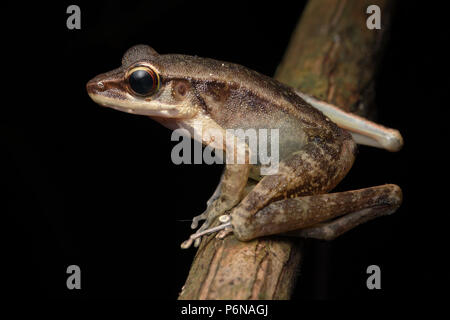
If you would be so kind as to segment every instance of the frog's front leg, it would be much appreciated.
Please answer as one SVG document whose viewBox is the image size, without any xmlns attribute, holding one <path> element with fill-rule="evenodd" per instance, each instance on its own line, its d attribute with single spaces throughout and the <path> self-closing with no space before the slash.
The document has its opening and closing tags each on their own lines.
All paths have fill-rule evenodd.
<svg viewBox="0 0 450 320">
<path fill-rule="evenodd" d="M 224 170 L 217 186 L 211 197 L 208 199 L 206 204 L 207 206 L 206 210 L 201 214 L 193 218 L 191 226 L 192 229 L 196 229 L 199 221 L 206 220 L 208 216 L 208 213 L 217 199 L 220 197 L 221 191 L 222 181 L 224 176 L 225 170 Z"/>
<path fill-rule="evenodd" d="M 232 208 L 243 198 L 244 193 L 248 178 L 250 167 L 248 164 L 244 164 L 240 165 L 236 164 L 237 165 L 226 165 L 220 184 L 220 194 L 208 207 L 206 216 L 206 220 L 198 231 L 201 232 L 211 225 L 211 224 L 216 218 Z"/>
<path fill-rule="evenodd" d="M 235 206 L 243 197 L 248 178 L 250 168 L 250 164 L 237 164 L 233 165 L 226 165 L 226 167 L 219 185 L 220 187 L 220 195 L 210 204 L 205 212 L 199 216 L 193 218 L 192 227 L 196 227 L 197 222 L 202 219 L 205 219 L 205 221 L 195 234 L 192 235 L 191 238 L 183 242 L 181 246 L 184 249 L 189 248 L 192 244 L 193 240 L 192 236 L 200 233 L 209 227 L 216 218 Z M 200 243 L 201 237 L 197 237 L 193 245 L 197 247 Z"/>
<path fill-rule="evenodd" d="M 215 219 L 238 204 L 244 196 L 251 166 L 250 161 L 250 150 L 247 144 L 244 140 L 238 138 L 232 134 L 224 134 L 224 130 L 215 128 L 217 133 L 225 137 L 225 139 L 217 139 L 217 137 L 209 134 L 203 135 L 202 142 L 209 146 L 224 150 L 226 154 L 226 165 L 220 183 L 220 193 L 218 197 L 209 204 L 206 212 L 193 219 L 192 227 L 196 227 L 199 220 L 204 219 L 206 220 L 194 235 L 200 233 L 209 227 Z M 186 248 L 190 247 L 193 241 L 192 237 L 181 244 L 181 248 Z M 201 237 L 197 237 L 193 245 L 197 247 L 200 243 Z M 221 143 L 217 141 L 221 140 Z"/>
<path fill-rule="evenodd" d="M 236 174 L 230 174 L 230 171 L 236 170 L 233 167 L 233 169 L 225 167 L 222 174 L 219 182 L 214 192 L 207 202 L 207 209 L 203 213 L 199 215 L 194 217 L 191 226 L 192 229 L 196 229 L 199 221 L 206 220 L 210 214 L 215 205 L 223 206 L 217 212 L 221 213 L 230 209 L 242 198 L 241 193 L 239 182 L 237 185 L 239 190 L 235 191 L 237 196 L 228 196 L 234 194 L 233 189 L 228 186 L 230 184 L 234 185 L 234 181 L 240 181 L 243 176 Z M 256 181 L 248 179 L 246 187 L 245 185 L 244 195 L 248 194 L 255 185 Z M 216 202 L 220 197 L 222 193 L 222 184 L 225 183 L 224 196 L 220 201 Z M 251 171 L 254 167 L 250 167 L 250 171 L 249 178 L 252 178 L 252 174 Z M 243 172 L 244 176 L 247 173 Z M 225 179 L 225 172 L 227 175 Z"/>
</svg>

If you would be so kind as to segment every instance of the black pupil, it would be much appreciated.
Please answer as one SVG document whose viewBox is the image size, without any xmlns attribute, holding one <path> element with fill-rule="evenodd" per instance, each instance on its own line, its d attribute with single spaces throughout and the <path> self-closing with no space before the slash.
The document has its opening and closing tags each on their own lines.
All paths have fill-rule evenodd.
<svg viewBox="0 0 450 320">
<path fill-rule="evenodd" d="M 137 93 L 143 95 L 150 94 L 154 87 L 154 81 L 152 76 L 147 71 L 143 70 L 135 70 L 129 77 L 129 83 L 132 90 Z"/>
</svg>

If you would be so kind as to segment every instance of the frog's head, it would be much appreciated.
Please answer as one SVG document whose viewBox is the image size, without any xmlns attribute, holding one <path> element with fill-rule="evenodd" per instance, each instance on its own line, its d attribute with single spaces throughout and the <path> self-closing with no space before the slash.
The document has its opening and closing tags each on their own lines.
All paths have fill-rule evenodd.
<svg viewBox="0 0 450 320">
<path fill-rule="evenodd" d="M 98 75 L 87 83 L 87 92 L 94 101 L 100 105 L 113 108 L 121 111 L 153 117 L 172 118 L 190 118 L 198 112 L 199 106 L 198 100 L 193 91 L 190 83 L 186 78 L 174 77 L 166 70 L 167 62 L 151 47 L 144 45 L 137 45 L 127 50 L 122 59 L 122 66 L 109 72 Z"/>
</svg>

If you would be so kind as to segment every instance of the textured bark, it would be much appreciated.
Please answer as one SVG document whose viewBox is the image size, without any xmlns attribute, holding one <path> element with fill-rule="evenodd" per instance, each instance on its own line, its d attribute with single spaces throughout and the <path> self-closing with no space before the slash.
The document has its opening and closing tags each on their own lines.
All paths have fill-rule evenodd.
<svg viewBox="0 0 450 320">
<path fill-rule="evenodd" d="M 276 73 L 275 78 L 309 94 L 342 107 L 347 110 L 364 115 L 368 115 L 373 102 L 373 81 L 376 65 L 391 11 L 388 1 L 380 0 L 363 1 L 359 0 L 311 0 L 305 8 L 301 19 L 294 32 L 284 58 Z M 260 238 L 249 242 L 240 242 L 231 235 L 220 241 L 213 234 L 203 241 L 194 259 L 188 278 L 178 298 L 180 299 L 289 299 L 293 291 L 302 260 L 302 240 L 289 238 L 273 237 Z M 373 4 L 380 6 L 382 21 L 381 30 L 369 30 L 366 26 L 366 8 Z"/>
<path fill-rule="evenodd" d="M 283 60 L 276 73 L 276 78 L 306 93 L 350 111 L 364 116 L 373 113 L 374 77 L 381 50 L 386 39 L 385 35 L 389 27 L 394 0 L 368 0 L 314 0 L 309 2 L 304 11 L 301 19 L 293 34 L 292 38 Z M 369 30 L 366 26 L 366 21 L 369 16 L 366 12 L 368 5 L 377 5 L 381 10 L 381 29 Z"/>
</svg>

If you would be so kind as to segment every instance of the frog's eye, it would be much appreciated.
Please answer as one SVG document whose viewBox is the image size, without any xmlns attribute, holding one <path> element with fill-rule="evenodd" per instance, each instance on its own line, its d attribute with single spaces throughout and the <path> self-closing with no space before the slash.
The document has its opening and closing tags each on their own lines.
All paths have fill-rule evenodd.
<svg viewBox="0 0 450 320">
<path fill-rule="evenodd" d="M 128 85 L 131 91 L 136 94 L 142 96 L 148 96 L 154 93 L 158 90 L 160 81 L 159 76 L 156 72 L 149 67 L 145 66 L 140 66 L 133 68 L 127 73 L 127 77 Z"/>
</svg>

